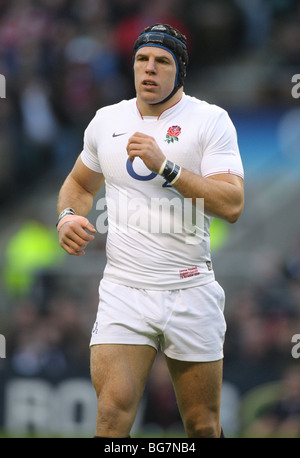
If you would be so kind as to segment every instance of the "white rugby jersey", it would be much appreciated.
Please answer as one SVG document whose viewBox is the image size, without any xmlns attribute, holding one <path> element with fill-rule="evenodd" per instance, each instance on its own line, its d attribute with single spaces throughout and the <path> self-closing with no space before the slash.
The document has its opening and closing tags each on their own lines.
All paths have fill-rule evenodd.
<svg viewBox="0 0 300 458">
<path fill-rule="evenodd" d="M 166 110 L 158 117 L 142 117 L 137 107 L 136 99 L 125 100 L 117 104 L 99 109 L 87 128 L 84 137 L 84 145 L 81 157 L 84 164 L 94 171 L 103 173 L 105 177 L 108 227 L 107 242 L 107 264 L 104 271 L 104 277 L 113 282 L 144 289 L 179 289 L 204 284 L 214 280 L 214 274 L 211 261 L 209 231 L 212 219 L 203 213 L 203 199 L 199 199 L 197 209 L 191 205 L 191 199 L 184 199 L 177 190 L 168 184 L 164 178 L 150 171 L 138 157 L 130 164 L 126 149 L 129 137 L 138 131 L 154 137 L 166 158 L 202 177 L 223 173 L 231 173 L 243 177 L 243 168 L 238 146 L 236 131 L 226 111 L 216 106 L 183 94 L 182 98 L 177 104 Z M 99 225 L 104 215 L 103 205 L 101 205 L 99 219 Z"/>
</svg>

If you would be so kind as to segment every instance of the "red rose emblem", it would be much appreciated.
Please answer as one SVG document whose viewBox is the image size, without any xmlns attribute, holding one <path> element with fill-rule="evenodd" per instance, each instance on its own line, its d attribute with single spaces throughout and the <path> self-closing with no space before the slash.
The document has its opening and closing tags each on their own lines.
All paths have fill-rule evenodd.
<svg viewBox="0 0 300 458">
<path fill-rule="evenodd" d="M 171 137 L 177 137 L 179 136 L 181 132 L 181 128 L 178 126 L 171 126 L 173 127 L 169 127 L 167 134 L 168 135 Z"/>
<path fill-rule="evenodd" d="M 165 141 L 169 142 L 168 143 L 180 140 L 178 138 L 181 132 L 181 128 L 178 126 L 171 126 L 173 127 L 169 127 L 169 128 L 167 132 L 166 139 Z"/>
</svg>

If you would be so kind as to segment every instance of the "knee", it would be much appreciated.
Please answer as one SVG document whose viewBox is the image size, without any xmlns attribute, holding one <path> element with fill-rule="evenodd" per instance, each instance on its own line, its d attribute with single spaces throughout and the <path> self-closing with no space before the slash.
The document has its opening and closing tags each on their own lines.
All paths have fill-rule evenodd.
<svg viewBox="0 0 300 458">
<path fill-rule="evenodd" d="M 100 399 L 98 397 L 98 420 L 103 424 L 111 426 L 118 424 L 119 422 L 123 423 L 123 422 L 127 423 L 127 418 L 130 417 L 130 410 L 125 403 L 119 404 L 121 403 L 112 402 L 108 400 Z"/>
<path fill-rule="evenodd" d="M 132 405 L 125 400 L 119 400 L 117 401 L 99 396 L 98 401 L 96 431 L 98 435 L 106 437 L 127 437 L 130 433 L 131 428 L 135 417 L 135 410 Z"/>
<path fill-rule="evenodd" d="M 134 397 L 124 393 L 116 392 L 107 392 L 103 390 L 97 395 L 98 401 L 98 411 L 102 417 L 115 419 L 121 415 L 123 416 L 130 415 L 133 410 L 135 410 L 136 401 Z"/>
<path fill-rule="evenodd" d="M 185 429 L 188 437 L 193 438 L 219 438 L 221 433 L 221 427 L 219 421 L 212 419 L 205 419 L 205 420 L 197 418 L 191 418 L 186 421 L 185 425 Z"/>
<path fill-rule="evenodd" d="M 130 390 L 113 390 L 115 391 L 102 389 L 98 394 L 97 422 L 108 429 L 112 429 L 126 427 L 133 423 L 137 409 L 138 401 Z"/>
</svg>

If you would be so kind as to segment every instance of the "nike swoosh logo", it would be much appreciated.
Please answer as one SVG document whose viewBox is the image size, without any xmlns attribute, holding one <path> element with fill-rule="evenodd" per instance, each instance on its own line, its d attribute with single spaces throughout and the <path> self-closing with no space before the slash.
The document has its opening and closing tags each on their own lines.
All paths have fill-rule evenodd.
<svg viewBox="0 0 300 458">
<path fill-rule="evenodd" d="M 121 133 L 119 134 L 113 133 L 112 137 L 115 137 L 113 138 L 124 135 L 128 132 L 124 132 L 126 133 Z"/>
</svg>

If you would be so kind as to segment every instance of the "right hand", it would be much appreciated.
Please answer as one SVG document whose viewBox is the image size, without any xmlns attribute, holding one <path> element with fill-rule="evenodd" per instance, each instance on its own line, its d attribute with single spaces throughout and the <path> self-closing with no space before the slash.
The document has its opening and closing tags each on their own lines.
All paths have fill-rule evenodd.
<svg viewBox="0 0 300 458">
<path fill-rule="evenodd" d="M 57 228 L 59 236 L 59 242 L 61 246 L 68 254 L 78 256 L 85 254 L 85 249 L 90 241 L 94 239 L 94 235 L 90 234 L 89 232 L 93 233 L 97 232 L 94 226 L 90 223 L 88 219 L 82 216 L 76 215 L 66 215 L 60 222 Z"/>
</svg>

